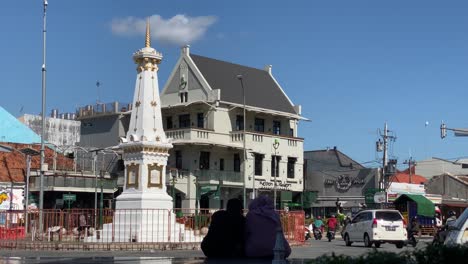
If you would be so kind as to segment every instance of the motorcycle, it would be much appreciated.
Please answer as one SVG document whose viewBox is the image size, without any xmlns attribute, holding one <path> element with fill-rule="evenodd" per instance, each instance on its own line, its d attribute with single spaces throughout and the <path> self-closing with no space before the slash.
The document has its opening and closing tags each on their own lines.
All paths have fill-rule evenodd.
<svg viewBox="0 0 468 264">
<path fill-rule="evenodd" d="M 320 228 L 314 228 L 313 232 L 315 240 L 321 240 L 322 238 L 322 232 Z"/>
<path fill-rule="evenodd" d="M 416 235 L 419 233 L 416 231 L 408 231 L 407 234 L 408 239 L 408 243 L 414 247 L 416 247 L 416 246 L 418 242 L 417 238 L 416 240 Z"/>
<path fill-rule="evenodd" d="M 309 228 L 305 227 L 305 241 L 306 241 L 310 238 L 311 238 L 310 232 Z"/>
<path fill-rule="evenodd" d="M 327 231 L 327 235 L 326 235 L 328 239 L 329 242 L 331 242 L 331 240 L 335 239 L 335 230 L 330 229 Z"/>
</svg>

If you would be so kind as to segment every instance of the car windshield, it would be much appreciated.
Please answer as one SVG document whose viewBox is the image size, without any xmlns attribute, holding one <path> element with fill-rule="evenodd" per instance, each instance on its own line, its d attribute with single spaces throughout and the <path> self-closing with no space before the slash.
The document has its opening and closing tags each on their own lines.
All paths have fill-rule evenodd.
<svg viewBox="0 0 468 264">
<path fill-rule="evenodd" d="M 397 212 L 387 211 L 377 211 L 375 215 L 376 215 L 376 218 L 380 220 L 393 221 L 397 221 L 402 220 L 402 219 L 401 215 Z"/>
</svg>

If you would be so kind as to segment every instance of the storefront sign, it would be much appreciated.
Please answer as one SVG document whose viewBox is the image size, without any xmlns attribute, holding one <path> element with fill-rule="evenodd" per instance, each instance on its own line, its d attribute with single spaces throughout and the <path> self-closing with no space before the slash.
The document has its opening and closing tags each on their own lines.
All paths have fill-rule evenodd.
<svg viewBox="0 0 468 264">
<path fill-rule="evenodd" d="M 263 182 L 259 182 L 260 186 L 260 189 L 274 189 L 274 184 L 275 183 L 271 182 L 261 181 Z M 277 183 L 276 186 L 277 189 L 280 190 L 291 190 L 291 184 L 289 183 Z"/>
<path fill-rule="evenodd" d="M 365 185 L 365 180 L 361 178 L 355 177 L 351 177 L 348 175 L 344 174 L 339 176 L 334 179 L 326 179 L 324 182 L 325 185 L 335 185 L 338 190 L 346 191 L 350 189 L 351 186 L 361 185 Z"/>
</svg>

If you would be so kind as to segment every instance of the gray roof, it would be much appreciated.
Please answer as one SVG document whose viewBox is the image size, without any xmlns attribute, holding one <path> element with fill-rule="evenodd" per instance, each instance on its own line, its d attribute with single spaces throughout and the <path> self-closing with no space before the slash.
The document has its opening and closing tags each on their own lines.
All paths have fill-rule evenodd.
<svg viewBox="0 0 468 264">
<path fill-rule="evenodd" d="M 221 100 L 232 103 L 243 104 L 242 91 L 241 82 L 235 77 L 239 74 L 243 74 L 243 82 L 245 90 L 246 105 L 279 111 L 288 113 L 297 114 L 294 108 L 267 71 L 205 57 L 192 54 L 190 56 L 212 89 L 221 89 Z"/>
<path fill-rule="evenodd" d="M 319 171 L 325 169 L 342 169 L 346 170 L 353 169 L 362 169 L 365 167 L 360 164 L 338 150 L 334 148 L 335 149 L 326 150 L 304 151 L 304 159 L 308 160 L 308 165 L 311 169 L 315 171 Z"/>
</svg>

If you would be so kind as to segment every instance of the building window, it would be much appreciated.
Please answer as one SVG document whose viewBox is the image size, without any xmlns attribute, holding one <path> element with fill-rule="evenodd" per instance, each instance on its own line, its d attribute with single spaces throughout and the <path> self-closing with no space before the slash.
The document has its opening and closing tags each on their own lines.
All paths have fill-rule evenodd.
<svg viewBox="0 0 468 264">
<path fill-rule="evenodd" d="M 256 154 L 254 155 L 255 161 L 255 165 L 254 169 L 255 175 L 260 176 L 262 176 L 263 166 L 262 168 L 263 159 L 264 155 L 260 154 Z"/>
<path fill-rule="evenodd" d="M 290 128 L 289 132 L 289 136 L 292 137 L 294 137 L 294 129 L 292 128 Z"/>
<path fill-rule="evenodd" d="M 220 171 L 224 171 L 224 160 L 222 157 L 219 161 L 219 169 Z"/>
<path fill-rule="evenodd" d="M 240 155 L 238 154 L 234 154 L 234 171 L 236 172 L 240 172 Z"/>
<path fill-rule="evenodd" d="M 176 161 L 176 168 L 178 169 L 182 169 L 182 154 L 180 150 L 176 150 L 178 151 L 175 151 Z"/>
<path fill-rule="evenodd" d="M 237 115 L 236 118 L 236 129 L 237 131 L 244 130 L 244 117 L 241 115 Z"/>
<path fill-rule="evenodd" d="M 273 177 L 277 176 L 276 177 L 280 176 L 278 175 L 279 169 L 279 165 L 280 157 L 278 156 L 272 155 L 271 160 L 271 176 Z"/>
<path fill-rule="evenodd" d="M 290 178 L 294 178 L 295 176 L 295 164 L 297 160 L 297 158 L 290 158 L 292 157 L 288 158 L 287 171 L 287 177 Z"/>
<path fill-rule="evenodd" d="M 188 102 L 188 92 L 181 92 L 183 93 L 179 93 L 180 101 L 182 103 Z"/>
<path fill-rule="evenodd" d="M 259 118 L 255 118 L 255 131 L 258 132 L 264 132 L 264 119 Z"/>
<path fill-rule="evenodd" d="M 190 127 L 190 114 L 182 114 L 184 115 L 179 115 L 179 128 L 186 128 Z"/>
<path fill-rule="evenodd" d="M 207 170 L 209 169 L 210 161 L 210 152 L 206 152 L 202 151 L 201 153 L 200 151 L 200 158 L 199 169 L 202 170 Z"/>
<path fill-rule="evenodd" d="M 166 129 L 172 129 L 173 127 L 173 123 L 172 116 L 168 116 L 167 118 L 166 116 Z"/>
<path fill-rule="evenodd" d="M 197 127 L 200 128 L 204 128 L 204 114 L 202 113 L 198 113 L 197 116 Z"/>
<path fill-rule="evenodd" d="M 280 135 L 281 127 L 281 122 L 279 121 L 273 121 L 273 134 L 278 135 Z"/>
</svg>

